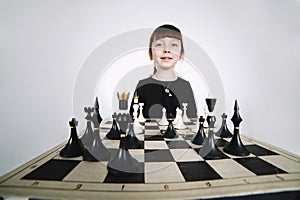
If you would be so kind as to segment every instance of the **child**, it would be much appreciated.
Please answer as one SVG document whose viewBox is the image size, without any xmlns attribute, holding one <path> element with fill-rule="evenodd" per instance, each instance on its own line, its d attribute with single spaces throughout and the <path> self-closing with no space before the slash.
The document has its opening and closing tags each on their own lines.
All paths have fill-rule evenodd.
<svg viewBox="0 0 300 200">
<path fill-rule="evenodd" d="M 143 116 L 146 118 L 162 118 L 162 107 L 166 108 L 167 112 L 167 118 L 174 118 L 176 115 L 176 108 L 178 107 L 182 109 L 182 103 L 188 103 L 187 112 L 188 117 L 193 118 L 197 118 L 197 110 L 192 89 L 189 82 L 175 75 L 174 69 L 177 62 L 182 59 L 184 52 L 182 37 L 180 30 L 173 25 L 165 24 L 155 29 L 150 38 L 149 51 L 150 59 L 154 61 L 154 74 L 146 79 L 140 80 L 136 88 L 135 93 L 138 97 L 139 103 L 144 103 L 143 112 Z M 133 112 L 133 100 L 130 109 L 131 116 Z"/>
</svg>

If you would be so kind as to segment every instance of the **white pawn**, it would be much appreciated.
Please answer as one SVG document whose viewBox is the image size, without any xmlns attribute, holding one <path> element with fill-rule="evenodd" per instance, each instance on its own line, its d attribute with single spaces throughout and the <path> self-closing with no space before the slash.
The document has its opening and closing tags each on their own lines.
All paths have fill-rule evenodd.
<svg viewBox="0 0 300 200">
<path fill-rule="evenodd" d="M 199 122 L 199 118 L 197 114 L 197 118 L 196 123 L 191 130 L 193 131 L 191 132 L 198 132 L 200 123 Z"/>
<path fill-rule="evenodd" d="M 208 113 L 208 109 L 206 104 L 204 107 L 204 118 L 205 120 L 203 125 L 205 126 L 203 127 L 208 127 L 208 124 L 206 118 L 207 120 Z"/>
<path fill-rule="evenodd" d="M 177 111 L 181 110 L 177 107 L 176 110 L 176 115 L 174 120 L 173 121 L 173 125 L 177 124 L 178 121 L 180 116 L 179 117 L 179 112 Z"/>
<path fill-rule="evenodd" d="M 143 133 L 143 129 L 141 125 L 138 120 L 138 112 L 139 106 L 138 104 L 134 104 L 133 107 L 134 110 L 133 115 L 134 119 L 133 126 L 134 131 L 136 134 L 141 133 Z"/>
<path fill-rule="evenodd" d="M 180 108 L 178 111 L 178 115 L 179 117 L 177 122 L 174 126 L 175 128 L 180 130 L 185 129 L 187 128 L 184 123 L 182 117 L 182 111 Z"/>
<path fill-rule="evenodd" d="M 157 123 L 160 125 L 167 126 L 169 124 L 166 117 L 166 110 L 164 107 L 162 110 L 163 115 L 162 113 L 162 117 L 161 120 Z"/>
<path fill-rule="evenodd" d="M 182 103 L 183 107 L 183 115 L 182 119 L 183 117 L 183 122 L 191 122 L 191 121 L 187 116 L 187 109 L 188 103 Z"/>
<path fill-rule="evenodd" d="M 146 120 L 143 115 L 143 109 L 144 103 L 139 103 L 139 105 L 140 113 L 138 117 L 138 121 L 141 123 L 145 123 L 146 121 Z"/>
</svg>

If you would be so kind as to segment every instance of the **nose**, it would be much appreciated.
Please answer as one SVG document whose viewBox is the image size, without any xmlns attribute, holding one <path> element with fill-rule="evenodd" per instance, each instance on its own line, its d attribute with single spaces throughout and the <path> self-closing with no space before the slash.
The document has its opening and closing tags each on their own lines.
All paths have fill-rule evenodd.
<svg viewBox="0 0 300 200">
<path fill-rule="evenodd" d="M 165 53 L 170 53 L 170 50 L 165 49 L 164 52 Z"/>
</svg>

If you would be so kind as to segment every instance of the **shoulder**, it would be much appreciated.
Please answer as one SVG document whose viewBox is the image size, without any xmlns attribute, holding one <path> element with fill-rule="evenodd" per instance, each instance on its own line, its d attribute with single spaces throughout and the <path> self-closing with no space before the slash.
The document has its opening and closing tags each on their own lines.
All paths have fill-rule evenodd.
<svg viewBox="0 0 300 200">
<path fill-rule="evenodd" d="M 189 81 L 186 80 L 180 77 L 178 77 L 176 81 L 177 84 L 183 85 L 190 86 L 190 85 Z"/>
<path fill-rule="evenodd" d="M 154 79 L 150 77 L 147 78 L 139 80 L 137 87 L 140 87 L 151 84 L 158 84 L 158 82 Z"/>
</svg>

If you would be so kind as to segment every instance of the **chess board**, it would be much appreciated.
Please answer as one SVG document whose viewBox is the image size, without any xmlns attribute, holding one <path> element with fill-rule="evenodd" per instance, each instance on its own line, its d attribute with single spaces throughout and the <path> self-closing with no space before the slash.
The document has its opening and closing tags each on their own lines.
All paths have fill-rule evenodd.
<svg viewBox="0 0 300 200">
<path fill-rule="evenodd" d="M 63 158 L 58 154 L 65 145 L 64 142 L 4 176 L 0 180 L 0 196 L 19 196 L 35 198 L 56 199 L 68 198 L 73 199 L 97 199 L 101 197 L 108 199 L 113 198 L 147 199 L 166 198 L 174 199 L 193 198 L 212 198 L 292 191 L 300 192 L 300 157 L 243 136 L 240 137 L 247 149 L 251 152 L 249 156 L 234 156 L 224 153 L 224 159 L 208 160 L 201 157 L 198 152 L 202 145 L 195 145 L 191 142 L 195 134 L 191 129 L 195 126 L 194 122 L 187 123 L 188 129 L 182 130 L 177 130 L 177 137 L 173 139 L 166 139 L 162 137 L 162 133 L 167 127 L 158 125 L 155 119 L 145 123 L 145 133 L 136 135 L 143 144 L 140 149 L 129 149 L 130 154 L 139 162 L 141 170 L 128 176 L 115 176 L 107 173 L 107 160 L 96 162 L 83 161 L 83 157 Z M 111 125 L 111 120 L 101 124 L 100 134 L 103 144 L 110 150 L 112 157 L 117 154 L 119 144 L 119 140 L 110 140 L 105 137 Z M 215 138 L 216 143 L 221 151 L 231 138 Z"/>
</svg>

